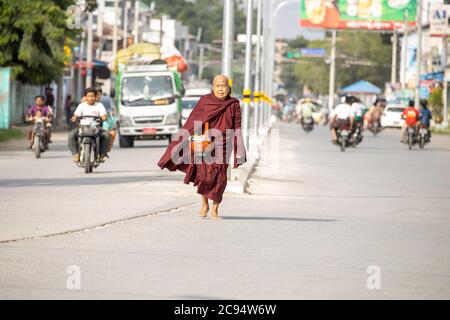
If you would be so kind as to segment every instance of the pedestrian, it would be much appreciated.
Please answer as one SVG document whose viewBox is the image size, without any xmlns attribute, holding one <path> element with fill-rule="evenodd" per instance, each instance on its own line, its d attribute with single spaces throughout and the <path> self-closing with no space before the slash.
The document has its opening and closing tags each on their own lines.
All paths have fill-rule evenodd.
<svg viewBox="0 0 450 320">
<path fill-rule="evenodd" d="M 166 168 L 171 171 L 179 170 L 185 173 L 184 183 L 188 184 L 192 182 L 197 188 L 197 193 L 201 195 L 202 205 L 199 216 L 203 217 L 207 216 L 209 209 L 208 200 L 213 200 L 211 215 L 213 219 L 219 219 L 218 211 L 227 183 L 227 170 L 232 146 L 234 153 L 233 167 L 236 168 L 246 162 L 246 153 L 241 132 L 241 112 L 239 100 L 230 96 L 229 79 L 223 75 L 217 75 L 213 81 L 213 92 L 202 97 L 194 108 L 181 130 L 174 138 L 157 164 L 162 169 Z M 196 139 L 201 129 L 203 133 L 201 145 L 207 140 L 205 149 L 200 149 L 200 158 L 197 151 L 192 149 L 193 144 L 188 142 Z"/>
<path fill-rule="evenodd" d="M 54 106 L 54 95 L 52 93 L 53 89 L 50 87 L 46 87 L 45 90 L 45 94 L 46 98 L 45 101 L 45 105 L 49 106 L 52 110 L 54 114 L 55 113 Z"/>
<path fill-rule="evenodd" d="M 73 102 L 70 94 L 68 95 L 67 95 L 65 103 L 66 121 L 69 126 L 71 125 L 71 121 L 70 120 L 72 116 L 72 110 Z"/>
</svg>

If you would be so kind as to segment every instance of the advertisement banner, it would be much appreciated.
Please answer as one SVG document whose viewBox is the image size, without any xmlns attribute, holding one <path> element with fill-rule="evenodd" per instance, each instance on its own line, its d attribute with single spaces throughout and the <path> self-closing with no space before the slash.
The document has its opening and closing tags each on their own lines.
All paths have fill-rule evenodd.
<svg viewBox="0 0 450 320">
<path fill-rule="evenodd" d="M 416 22 L 416 0 L 303 0 L 300 5 L 300 25 L 304 27 L 316 28 L 339 29 L 355 29 L 386 30 L 400 29 L 404 26 L 405 18 L 410 26 L 414 26 Z"/>
<path fill-rule="evenodd" d="M 10 79 L 10 70 L 9 66 L 8 68 L 0 68 L 0 129 L 5 129 L 9 128 L 9 120 L 10 116 L 9 115 L 10 101 L 9 97 Z"/>
<path fill-rule="evenodd" d="M 450 31 L 448 18 L 450 13 L 450 5 L 434 3 L 430 3 L 430 36 L 441 37 L 449 35 Z"/>
</svg>

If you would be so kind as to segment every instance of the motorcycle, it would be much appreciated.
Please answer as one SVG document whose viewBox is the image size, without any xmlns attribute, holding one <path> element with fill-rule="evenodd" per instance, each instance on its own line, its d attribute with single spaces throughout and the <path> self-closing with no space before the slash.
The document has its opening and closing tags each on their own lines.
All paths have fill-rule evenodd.
<svg viewBox="0 0 450 320">
<path fill-rule="evenodd" d="M 340 146 L 341 152 L 345 152 L 345 148 L 349 146 L 350 144 L 350 127 L 347 125 L 343 125 L 338 128 L 336 133 L 337 137 L 337 144 Z"/>
<path fill-rule="evenodd" d="M 416 128 L 413 126 L 408 126 L 406 130 L 406 142 L 408 146 L 409 150 L 411 150 L 413 145 L 417 143 L 417 139 Z"/>
<path fill-rule="evenodd" d="M 78 145 L 80 157 L 80 161 L 77 163 L 80 167 L 84 168 L 86 174 L 88 173 L 92 173 L 93 169 L 98 167 L 101 163 L 100 158 L 100 140 L 101 134 L 100 127 L 101 121 L 100 117 L 94 116 L 84 116 L 79 120 L 78 139 Z"/>
<path fill-rule="evenodd" d="M 376 136 L 376 135 L 382 131 L 382 128 L 379 121 L 372 121 L 370 125 L 368 126 L 368 130 L 370 130 L 373 134 L 375 138 Z"/>
<path fill-rule="evenodd" d="M 35 118 L 32 133 L 33 140 L 32 143 L 32 149 L 34 152 L 36 158 L 40 158 L 42 153 L 47 149 L 44 140 L 43 135 L 44 137 L 44 130 L 45 122 L 43 116 Z"/>
<path fill-rule="evenodd" d="M 301 121 L 301 125 L 303 129 L 306 133 L 308 133 L 314 129 L 314 121 L 312 117 L 308 117 L 306 118 L 302 118 Z"/>
<path fill-rule="evenodd" d="M 360 143 L 361 143 L 363 139 L 362 130 L 362 125 L 358 123 L 355 124 L 355 129 L 352 135 L 351 140 L 351 144 L 354 148 L 355 147 Z"/>
<path fill-rule="evenodd" d="M 422 124 L 419 127 L 418 138 L 419 148 L 422 149 L 424 148 L 424 145 L 430 141 L 429 138 L 429 132 L 427 126 L 426 126 Z"/>
</svg>

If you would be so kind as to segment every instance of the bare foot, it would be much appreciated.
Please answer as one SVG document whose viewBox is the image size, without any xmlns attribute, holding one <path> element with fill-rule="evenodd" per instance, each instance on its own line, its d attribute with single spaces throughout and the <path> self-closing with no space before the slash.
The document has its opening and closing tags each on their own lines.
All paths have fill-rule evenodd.
<svg viewBox="0 0 450 320">
<path fill-rule="evenodd" d="M 219 217 L 218 212 L 213 210 L 211 214 L 212 219 L 216 220 L 220 220 L 223 218 Z"/>
<path fill-rule="evenodd" d="M 208 212 L 209 210 L 209 206 L 202 206 L 202 207 L 199 213 L 199 216 L 203 218 L 207 217 Z"/>
</svg>

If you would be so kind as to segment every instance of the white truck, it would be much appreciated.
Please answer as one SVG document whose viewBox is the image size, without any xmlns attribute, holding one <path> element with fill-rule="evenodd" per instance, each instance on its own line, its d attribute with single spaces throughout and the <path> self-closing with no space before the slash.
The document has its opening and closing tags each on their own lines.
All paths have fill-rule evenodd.
<svg viewBox="0 0 450 320">
<path fill-rule="evenodd" d="M 128 148 L 133 147 L 136 139 L 142 140 L 159 139 L 167 139 L 171 141 L 172 134 L 175 134 L 181 128 L 182 97 L 184 94 L 184 88 L 179 75 L 177 71 L 168 69 L 167 65 L 162 64 L 160 65 L 130 65 L 120 72 L 118 78 L 118 92 L 117 92 L 119 120 L 118 124 L 119 128 L 119 145 L 123 148 Z"/>
</svg>

